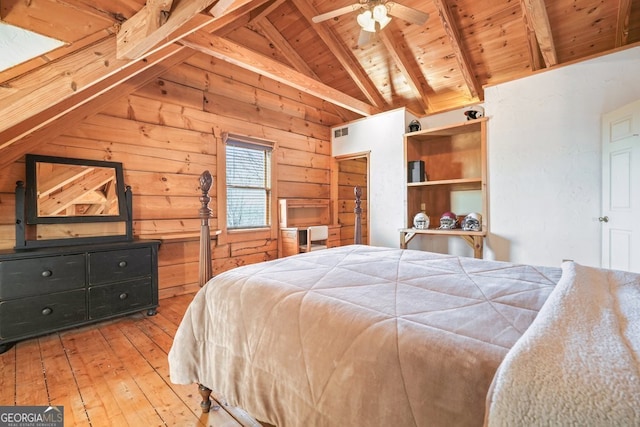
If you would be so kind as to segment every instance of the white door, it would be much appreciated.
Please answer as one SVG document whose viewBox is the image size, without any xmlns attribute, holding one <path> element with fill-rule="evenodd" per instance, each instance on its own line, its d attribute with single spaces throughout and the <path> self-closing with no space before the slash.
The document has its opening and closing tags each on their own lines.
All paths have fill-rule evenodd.
<svg viewBox="0 0 640 427">
<path fill-rule="evenodd" d="M 602 194 L 602 212 L 599 219 L 602 226 L 602 267 L 621 270 L 640 272 L 640 221 L 633 221 L 640 216 L 640 100 L 602 116 L 602 157 L 603 161 Z"/>
</svg>

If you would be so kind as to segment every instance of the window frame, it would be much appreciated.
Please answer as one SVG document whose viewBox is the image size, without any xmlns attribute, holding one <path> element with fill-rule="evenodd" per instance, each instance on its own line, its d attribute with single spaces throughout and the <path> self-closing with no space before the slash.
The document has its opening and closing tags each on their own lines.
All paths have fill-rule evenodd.
<svg viewBox="0 0 640 427">
<path fill-rule="evenodd" d="M 277 163 L 276 159 L 277 147 L 277 142 L 243 135 L 235 134 L 228 132 L 224 132 L 218 140 L 216 157 L 217 159 L 217 195 L 218 227 L 221 231 L 218 241 L 219 244 L 224 244 L 228 242 L 246 240 L 246 234 L 251 233 L 257 239 L 263 238 L 268 239 L 277 239 L 277 234 L 278 220 L 277 216 L 278 212 L 277 207 L 278 203 L 277 198 Z M 263 227 L 241 228 L 228 229 L 227 224 L 227 181 L 226 177 L 227 173 L 226 149 L 229 140 L 231 140 L 252 145 L 257 145 L 269 147 L 271 151 L 270 166 L 271 170 L 270 209 L 270 225 Z"/>
</svg>

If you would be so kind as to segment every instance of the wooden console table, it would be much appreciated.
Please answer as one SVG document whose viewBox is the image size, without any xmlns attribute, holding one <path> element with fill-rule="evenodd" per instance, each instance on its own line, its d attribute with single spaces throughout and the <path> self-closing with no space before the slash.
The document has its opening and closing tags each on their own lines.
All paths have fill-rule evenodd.
<svg viewBox="0 0 640 427">
<path fill-rule="evenodd" d="M 474 258 L 483 259 L 483 241 L 487 231 L 466 231 L 458 229 L 449 230 L 431 229 L 426 229 L 404 228 L 399 230 L 400 232 L 400 246 L 402 249 L 406 249 L 409 242 L 417 235 L 457 236 L 463 239 L 474 251 Z"/>
</svg>

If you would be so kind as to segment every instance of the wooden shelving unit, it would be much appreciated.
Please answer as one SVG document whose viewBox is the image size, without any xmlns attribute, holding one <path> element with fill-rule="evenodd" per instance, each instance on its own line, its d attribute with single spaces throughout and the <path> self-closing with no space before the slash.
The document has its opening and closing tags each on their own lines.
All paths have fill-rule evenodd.
<svg viewBox="0 0 640 427">
<path fill-rule="evenodd" d="M 295 227 L 317 225 L 330 223 L 330 201 L 327 199 L 279 199 L 279 221 L 280 227 Z"/>
<path fill-rule="evenodd" d="M 487 221 L 487 206 L 486 117 L 446 127 L 423 130 L 405 134 L 404 142 L 407 183 L 406 228 L 401 229 L 400 244 L 404 249 L 408 242 L 416 236 L 460 236 L 474 249 L 474 256 L 482 258 L 483 239 L 486 235 Z M 460 222 L 468 213 L 475 212 L 482 214 L 483 222 L 481 231 L 447 230 L 438 229 L 441 215 L 449 210 L 458 216 Z M 419 182 L 409 182 L 409 171 L 408 164 L 413 161 L 424 161 L 426 179 Z M 413 228 L 413 217 L 420 212 L 424 212 L 429 216 L 430 228 L 425 230 L 417 230 Z"/>
<path fill-rule="evenodd" d="M 331 207 L 330 200 L 326 199 L 279 199 L 279 224 L 280 228 L 279 232 L 278 247 L 279 257 L 289 256 L 298 253 L 301 237 L 301 233 L 306 233 L 306 227 L 316 225 L 329 225 L 329 237 L 327 241 L 327 247 L 334 247 L 340 245 L 340 224 L 331 224 Z"/>
</svg>

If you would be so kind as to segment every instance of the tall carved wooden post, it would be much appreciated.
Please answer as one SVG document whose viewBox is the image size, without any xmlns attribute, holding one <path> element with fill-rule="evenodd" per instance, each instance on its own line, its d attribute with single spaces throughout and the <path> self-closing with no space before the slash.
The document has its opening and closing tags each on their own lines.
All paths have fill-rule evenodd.
<svg viewBox="0 0 640 427">
<path fill-rule="evenodd" d="M 213 275 L 211 251 L 211 237 L 209 225 L 209 220 L 212 216 L 212 212 L 208 205 L 211 199 L 208 194 L 213 182 L 212 174 L 207 170 L 200 175 L 200 185 L 202 193 L 199 199 L 202 205 L 198 212 L 201 219 L 200 240 L 200 247 L 199 286 L 202 287 Z"/>
<path fill-rule="evenodd" d="M 201 218 L 200 247 L 199 286 L 202 287 L 213 275 L 211 248 L 211 235 L 209 225 L 209 220 L 212 216 L 212 212 L 208 205 L 211 199 L 208 194 L 213 182 L 212 174 L 207 170 L 200 175 L 200 185 L 202 193 L 200 198 L 201 206 L 199 210 L 199 217 Z M 202 384 L 198 384 L 199 392 L 202 398 L 200 405 L 203 413 L 207 413 L 212 409 L 215 411 L 219 410 L 220 406 L 216 404 L 212 404 L 210 397 L 212 390 Z"/>
<path fill-rule="evenodd" d="M 354 244 L 362 244 L 361 216 L 362 211 L 361 206 L 361 201 L 362 191 L 359 185 L 354 187 L 355 201 L 355 206 L 354 210 L 355 216 L 354 242 Z"/>
</svg>

